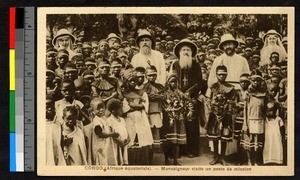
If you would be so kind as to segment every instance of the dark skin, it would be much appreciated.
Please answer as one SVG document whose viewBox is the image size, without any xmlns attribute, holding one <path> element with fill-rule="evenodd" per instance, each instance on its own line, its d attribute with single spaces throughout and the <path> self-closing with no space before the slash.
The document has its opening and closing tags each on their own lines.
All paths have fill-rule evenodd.
<svg viewBox="0 0 300 180">
<path fill-rule="evenodd" d="M 52 121 L 52 119 L 53 119 L 55 115 L 55 111 L 54 102 L 52 99 L 46 99 L 46 119 Z"/>
<path fill-rule="evenodd" d="M 150 83 L 153 84 L 155 83 L 157 76 L 157 74 L 147 74 L 147 78 Z M 162 99 L 162 95 L 158 94 L 148 94 L 149 98 L 149 99 L 154 100 L 161 100 Z"/>
<path fill-rule="evenodd" d="M 137 86 L 137 81 L 134 79 L 132 78 L 128 80 L 128 89 L 131 91 L 136 91 L 135 87 Z M 142 110 L 145 108 L 142 104 L 129 104 L 129 105 L 131 109 L 130 111 L 139 110 L 137 111 Z"/>
<path fill-rule="evenodd" d="M 274 120 L 276 117 L 276 112 L 278 109 L 277 105 L 273 102 L 269 102 L 267 105 L 267 116 L 269 119 L 270 120 Z M 282 140 L 283 142 L 284 140 L 285 134 L 285 130 L 284 126 L 281 126 L 280 129 Z"/>
</svg>

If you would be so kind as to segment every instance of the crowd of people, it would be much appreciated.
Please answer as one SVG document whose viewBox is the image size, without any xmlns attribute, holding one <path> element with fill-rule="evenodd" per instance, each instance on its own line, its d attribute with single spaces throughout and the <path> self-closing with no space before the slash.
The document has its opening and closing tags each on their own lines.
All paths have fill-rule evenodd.
<svg viewBox="0 0 300 180">
<path fill-rule="evenodd" d="M 208 137 L 210 149 L 215 153 L 210 165 L 218 164 L 227 165 L 225 156 L 235 154 L 236 164 L 243 165 L 283 164 L 286 159 L 287 121 L 287 39 L 274 30 L 270 30 L 261 38 L 255 36 L 237 40 L 230 34 L 215 34 L 211 37 L 190 35 L 182 40 L 175 39 L 167 35 L 162 39 L 155 38 L 145 29 L 139 30 L 137 37 L 122 39 L 114 33 L 110 33 L 106 39 L 82 43 L 81 38 L 76 37 L 66 29 L 60 29 L 47 45 L 46 60 L 46 135 L 46 165 L 159 165 L 153 163 L 153 152 L 164 153 L 165 165 L 180 165 L 179 159 L 183 156 L 191 158 L 200 156 L 200 146 L 208 146 L 200 143 L 200 136 Z"/>
</svg>

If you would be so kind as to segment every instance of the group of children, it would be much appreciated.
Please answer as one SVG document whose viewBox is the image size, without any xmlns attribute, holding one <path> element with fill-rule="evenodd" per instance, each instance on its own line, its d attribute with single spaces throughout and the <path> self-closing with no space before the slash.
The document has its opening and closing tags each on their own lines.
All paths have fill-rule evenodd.
<svg viewBox="0 0 300 180">
<path fill-rule="evenodd" d="M 108 43 L 101 39 L 98 50 L 87 43 L 82 44 L 82 53 L 70 54 L 70 51 L 62 49 L 48 48 L 46 58 L 47 67 L 46 76 L 47 95 L 46 104 L 46 135 L 47 165 L 153 165 L 153 152 L 163 150 L 166 165 L 180 165 L 178 161 L 180 149 L 186 142 L 186 122 L 189 116 L 191 100 L 180 89 L 178 85 L 178 77 L 174 74 L 169 74 L 165 86 L 156 82 L 157 70 L 153 65 L 146 69 L 139 67 L 132 69 L 129 57 L 135 53 L 128 54 L 124 51 L 120 52 L 108 47 Z M 259 66 L 260 55 L 254 54 L 248 60 L 252 72 L 240 75 L 240 89 L 236 89 L 226 82 L 227 68 L 222 65 L 217 67 L 216 75 L 219 81 L 200 94 L 203 109 L 203 114 L 207 114 L 208 121 L 205 125 L 207 136 L 212 143 L 215 158 L 209 163 L 213 165 L 218 163 L 226 165 L 225 157 L 229 148 L 235 143 L 238 164 L 245 163 L 241 160 L 247 159 L 248 165 L 276 163 L 274 164 L 282 164 L 286 144 L 287 110 L 287 61 L 279 61 L 279 55 L 275 52 L 270 55 L 271 64 Z M 213 41 L 206 46 L 199 42 L 200 50 L 205 52 L 199 53 L 196 59 L 202 70 L 202 77 L 207 80 L 211 64 L 216 56 L 212 50 L 218 42 Z M 170 52 L 169 60 L 174 55 Z M 169 162 L 171 157 L 174 162 Z M 168 68 L 168 60 L 165 67 Z M 216 40 L 217 36 L 211 39 Z"/>
</svg>

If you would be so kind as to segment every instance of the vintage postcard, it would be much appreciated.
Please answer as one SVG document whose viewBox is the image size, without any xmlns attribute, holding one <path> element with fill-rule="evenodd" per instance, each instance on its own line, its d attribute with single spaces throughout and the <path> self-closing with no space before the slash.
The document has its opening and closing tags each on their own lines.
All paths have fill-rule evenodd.
<svg viewBox="0 0 300 180">
<path fill-rule="evenodd" d="M 59 7 L 39 7 L 37 11 L 37 131 L 37 171 L 39 176 L 69 176 L 73 175 L 88 176 L 254 176 L 294 176 L 294 53 L 295 23 L 293 7 Z"/>
</svg>

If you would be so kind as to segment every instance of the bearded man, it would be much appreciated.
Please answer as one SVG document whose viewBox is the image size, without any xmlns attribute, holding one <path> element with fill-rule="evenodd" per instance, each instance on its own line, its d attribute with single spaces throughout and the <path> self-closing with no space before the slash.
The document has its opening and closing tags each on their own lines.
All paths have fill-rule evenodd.
<svg viewBox="0 0 300 180">
<path fill-rule="evenodd" d="M 200 134 L 199 130 L 200 114 L 199 116 L 200 110 L 200 103 L 197 99 L 200 93 L 203 86 L 203 81 L 202 77 L 201 68 L 199 64 L 193 59 L 197 53 L 197 46 L 192 42 L 188 39 L 184 39 L 174 46 L 174 53 L 178 59 L 171 65 L 170 70 L 170 74 L 176 74 L 179 79 L 179 86 L 180 90 L 186 94 L 190 102 L 191 107 L 189 108 L 189 112 L 187 113 L 186 128 L 187 143 L 186 148 L 187 157 L 192 158 L 199 155 L 200 149 L 199 151 Z"/>
<path fill-rule="evenodd" d="M 134 68 L 141 67 L 145 68 L 146 69 L 153 65 L 157 70 L 157 78 L 156 82 L 165 85 L 166 79 L 166 68 L 164 59 L 162 54 L 158 51 L 154 50 L 155 48 L 155 43 L 153 38 L 149 32 L 145 30 L 140 30 L 139 34 L 136 40 L 136 42 L 140 49 L 139 53 L 138 53 L 132 57 L 131 63 Z"/>
<path fill-rule="evenodd" d="M 228 73 L 226 80 L 229 83 L 233 85 L 236 89 L 240 89 L 239 80 L 240 76 L 244 73 L 249 73 L 250 71 L 248 62 L 245 58 L 240 55 L 236 54 L 235 49 L 237 48 L 238 44 L 238 43 L 231 34 L 225 34 L 221 37 L 221 41 L 219 45 L 219 49 L 224 51 L 225 52 L 214 60 L 212 65 L 208 80 L 208 88 L 209 86 L 210 88 L 213 83 L 217 82 L 216 71 L 216 67 L 220 65 L 223 65 L 227 67 Z"/>
</svg>

